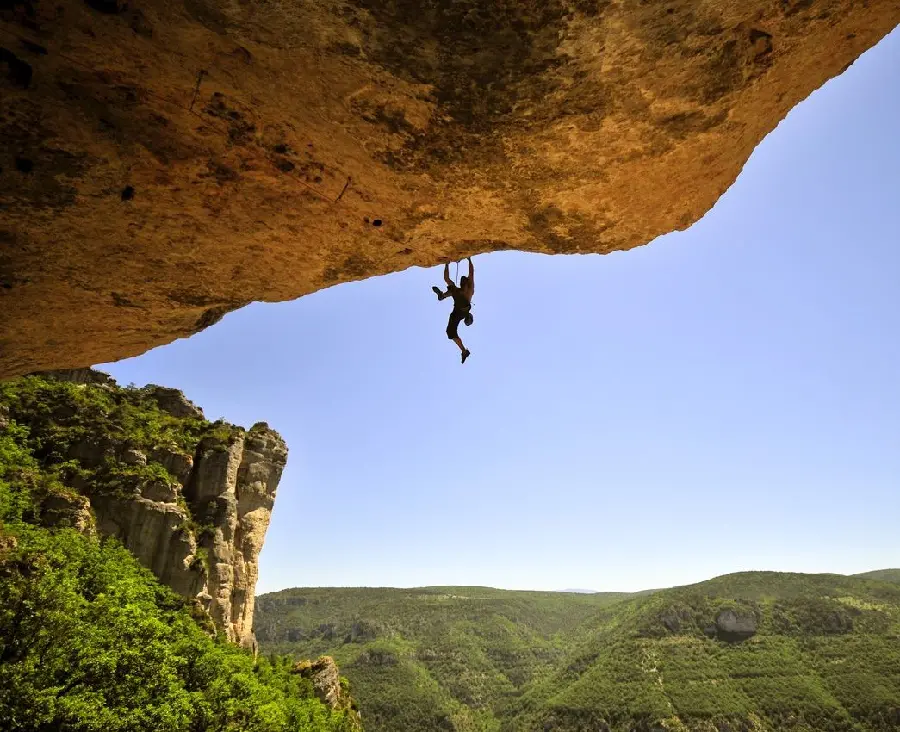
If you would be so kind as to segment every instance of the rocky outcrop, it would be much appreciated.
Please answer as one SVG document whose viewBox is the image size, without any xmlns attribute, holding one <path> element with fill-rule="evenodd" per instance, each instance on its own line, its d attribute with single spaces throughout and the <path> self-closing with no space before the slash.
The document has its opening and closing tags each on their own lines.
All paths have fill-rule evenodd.
<svg viewBox="0 0 900 732">
<path fill-rule="evenodd" d="M 394 666 L 398 665 L 399 661 L 398 657 L 390 651 L 386 650 L 369 648 L 359 654 L 354 662 L 354 665 L 365 666 Z"/>
<path fill-rule="evenodd" d="M 715 620 L 715 628 L 717 637 L 722 640 L 730 642 L 736 642 L 748 639 L 756 634 L 758 626 L 757 620 L 754 614 L 745 611 L 723 610 L 718 613 Z"/>
<path fill-rule="evenodd" d="M 293 672 L 312 681 L 316 695 L 322 703 L 326 704 L 333 708 L 339 708 L 342 694 L 339 669 L 331 656 L 323 656 L 314 661 L 301 661 L 295 665 Z"/>
<path fill-rule="evenodd" d="M 19 405 L 0 405 L 3 414 L 31 427 L 36 437 L 49 426 L 55 441 L 68 446 L 58 459 L 76 463 L 79 469 L 66 471 L 62 476 L 72 493 L 50 493 L 41 506 L 41 519 L 46 525 L 70 527 L 119 539 L 159 580 L 184 597 L 194 598 L 228 639 L 255 648 L 252 629 L 259 556 L 267 530 L 277 488 L 288 455 L 283 438 L 262 422 L 247 430 L 220 422 L 211 424 L 201 420 L 203 414 L 177 390 L 151 386 L 141 390 L 120 390 L 108 376 L 84 369 L 76 373 L 53 374 L 51 378 L 105 391 L 117 405 L 129 401 L 148 412 L 131 413 L 134 420 L 159 418 L 148 403 L 185 421 L 180 443 L 139 444 L 117 424 L 103 422 L 106 407 L 79 415 L 66 398 L 52 403 L 54 421 L 47 423 L 26 411 Z M 77 438 L 66 442 L 70 418 Z M 202 435 L 195 446 L 186 446 L 191 434 Z"/>
<path fill-rule="evenodd" d="M 683 624 L 691 623 L 692 618 L 692 614 L 690 610 L 686 608 L 678 608 L 670 607 L 660 614 L 659 619 L 665 629 L 673 633 L 681 632 Z"/>
<path fill-rule="evenodd" d="M 211 596 L 210 612 L 214 619 L 228 629 L 229 636 L 248 644 L 252 643 L 252 629 L 259 556 L 274 504 L 275 490 L 286 462 L 287 450 L 281 437 L 268 428 L 257 425 L 246 434 L 233 434 L 225 441 L 214 438 L 205 439 L 198 447 L 192 471 L 185 489 L 185 495 L 202 527 L 200 544 L 208 553 L 208 591 Z"/>
<path fill-rule="evenodd" d="M 350 632 L 348 636 L 348 642 L 355 643 L 365 643 L 375 639 L 378 633 L 378 629 L 371 623 L 364 621 L 354 621 L 351 626 Z"/>
<path fill-rule="evenodd" d="M 154 448 L 150 453 L 149 457 L 152 462 L 156 462 L 166 469 L 166 471 L 176 478 L 182 486 L 188 484 L 193 466 L 193 459 L 192 455 L 184 453 L 175 445 L 162 445 Z"/>
<path fill-rule="evenodd" d="M 202 410 L 187 399 L 180 390 L 154 385 L 149 385 L 145 388 L 149 397 L 155 401 L 160 409 L 177 418 L 204 419 L 204 415 Z"/>
<path fill-rule="evenodd" d="M 267 428 L 245 432 L 239 428 L 227 431 L 224 437 L 207 437 L 198 445 L 194 459 L 163 447 L 150 453 L 185 482 L 142 481 L 133 496 L 101 496 L 92 499 L 99 532 L 117 537 L 163 582 L 185 597 L 201 596 L 208 613 L 230 640 L 255 648 L 252 628 L 259 555 L 268 526 L 277 486 L 287 459 L 287 448 L 278 434 Z"/>
<path fill-rule="evenodd" d="M 91 535 L 95 533 L 96 527 L 89 500 L 84 496 L 73 494 L 54 493 L 49 495 L 43 500 L 40 508 L 41 516 L 41 523 L 46 526 L 72 528 L 84 534 Z"/>
<path fill-rule="evenodd" d="M 785 0 L 629 2 L 604 0 L 324 0 L 320 2 L 224 3 L 207 0 L 144 0 L 138 5 L 110 0 L 17 0 L 0 7 L 0 377 L 111 361 L 196 332 L 249 301 L 291 299 L 335 284 L 493 250 L 516 249 L 551 253 L 608 252 L 635 247 L 698 220 L 732 183 L 755 146 L 799 101 L 847 66 L 900 22 L 897 0 Z"/>
<path fill-rule="evenodd" d="M 349 682 L 340 676 L 338 668 L 333 658 L 329 656 L 322 656 L 314 661 L 305 660 L 297 663 L 291 671 L 312 682 L 314 692 L 317 698 L 332 709 L 347 712 L 350 728 L 358 732 L 362 732 L 361 721 L 361 716 L 355 701 L 350 695 Z"/>
<path fill-rule="evenodd" d="M 128 497 L 92 496 L 91 504 L 97 518 L 97 528 L 101 534 L 118 538 L 140 562 L 154 573 L 160 581 L 185 597 L 194 597 L 206 591 L 207 583 L 206 573 L 198 554 L 198 545 L 194 534 L 190 529 L 190 516 L 187 509 L 177 504 L 178 492 L 173 485 L 169 495 L 145 491 L 150 496 L 136 494 Z"/>
<path fill-rule="evenodd" d="M 355 701 L 350 695 L 349 682 L 340 676 L 338 668 L 333 658 L 329 656 L 321 656 L 315 661 L 304 660 L 297 663 L 291 671 L 312 682 L 314 693 L 319 700 L 333 709 L 347 712 L 351 729 L 361 732 L 361 716 Z"/>
<path fill-rule="evenodd" d="M 78 368 L 80 369 L 62 370 L 56 370 L 44 372 L 43 376 L 66 382 L 82 384 L 109 385 L 114 387 L 115 381 L 109 375 L 91 368 Z"/>
</svg>

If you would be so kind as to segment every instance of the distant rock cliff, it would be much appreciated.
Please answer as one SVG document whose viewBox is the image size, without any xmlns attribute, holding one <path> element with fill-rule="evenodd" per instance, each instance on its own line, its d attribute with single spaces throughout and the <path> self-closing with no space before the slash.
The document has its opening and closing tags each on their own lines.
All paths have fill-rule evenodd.
<svg viewBox="0 0 900 732">
<path fill-rule="evenodd" d="M 24 379 L 0 385 L 0 403 L 6 426 L 27 427 L 27 439 L 36 457 L 59 476 L 60 486 L 48 490 L 40 508 L 44 524 L 66 524 L 83 531 L 116 537 L 164 583 L 183 596 L 193 598 L 228 639 L 250 647 L 256 646 L 252 631 L 257 564 L 288 450 L 282 438 L 262 422 L 247 430 L 221 422 L 211 423 L 179 391 L 151 385 L 143 389 L 122 389 L 100 372 L 81 370 Z"/>
</svg>

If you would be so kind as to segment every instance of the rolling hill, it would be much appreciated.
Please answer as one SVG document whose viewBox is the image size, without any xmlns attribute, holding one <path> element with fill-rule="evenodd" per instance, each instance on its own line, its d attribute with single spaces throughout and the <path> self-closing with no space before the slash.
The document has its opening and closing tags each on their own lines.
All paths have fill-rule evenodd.
<svg viewBox="0 0 900 732">
<path fill-rule="evenodd" d="M 433 730 L 468 732 L 569 732 L 674 730 L 704 732 L 820 731 L 877 732 L 900 729 L 900 585 L 866 577 L 748 572 L 713 579 L 696 585 L 638 594 L 529 593 L 476 588 L 366 589 L 292 589 L 259 597 L 256 630 L 263 652 L 334 655 L 353 684 L 368 732 L 413 732 Z"/>
<path fill-rule="evenodd" d="M 876 570 L 855 575 L 856 577 L 879 580 L 897 583 L 900 583 L 900 568 L 893 568 L 889 569 Z"/>
<path fill-rule="evenodd" d="M 259 596 L 254 627 L 263 652 L 302 654 L 317 651 L 333 655 L 354 686 L 356 699 L 366 698 L 361 708 L 367 730 L 477 730 L 498 728 L 494 711 L 533 682 L 557 669 L 580 636 L 578 628 L 601 609 L 630 596 L 620 593 L 513 592 L 479 587 L 433 587 L 413 589 L 295 589 Z"/>
</svg>

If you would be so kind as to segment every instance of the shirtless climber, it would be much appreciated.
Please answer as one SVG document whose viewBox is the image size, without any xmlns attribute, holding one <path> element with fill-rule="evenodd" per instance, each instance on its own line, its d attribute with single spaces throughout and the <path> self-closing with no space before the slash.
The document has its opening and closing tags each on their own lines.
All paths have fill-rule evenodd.
<svg viewBox="0 0 900 732">
<path fill-rule="evenodd" d="M 474 268 L 471 258 L 467 258 L 469 269 L 468 276 L 464 275 L 460 278 L 459 286 L 455 285 L 449 274 L 449 263 L 445 264 L 443 276 L 448 290 L 443 293 L 437 286 L 431 287 L 440 301 L 448 297 L 453 297 L 453 309 L 450 315 L 446 331 L 448 338 L 454 341 L 461 351 L 461 360 L 464 364 L 470 353 L 463 344 L 458 334 L 458 324 L 463 321 L 468 326 L 472 325 L 474 319 L 471 310 L 471 300 L 474 294 Z"/>
</svg>

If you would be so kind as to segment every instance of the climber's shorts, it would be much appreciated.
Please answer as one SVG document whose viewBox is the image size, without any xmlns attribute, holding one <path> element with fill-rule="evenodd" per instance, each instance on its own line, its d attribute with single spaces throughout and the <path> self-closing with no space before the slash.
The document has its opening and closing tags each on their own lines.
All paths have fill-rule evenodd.
<svg viewBox="0 0 900 732">
<path fill-rule="evenodd" d="M 464 309 L 454 308 L 450 315 L 446 331 L 448 338 L 452 340 L 453 339 L 458 338 L 458 326 L 466 317 L 471 312 L 469 308 Z"/>
</svg>

